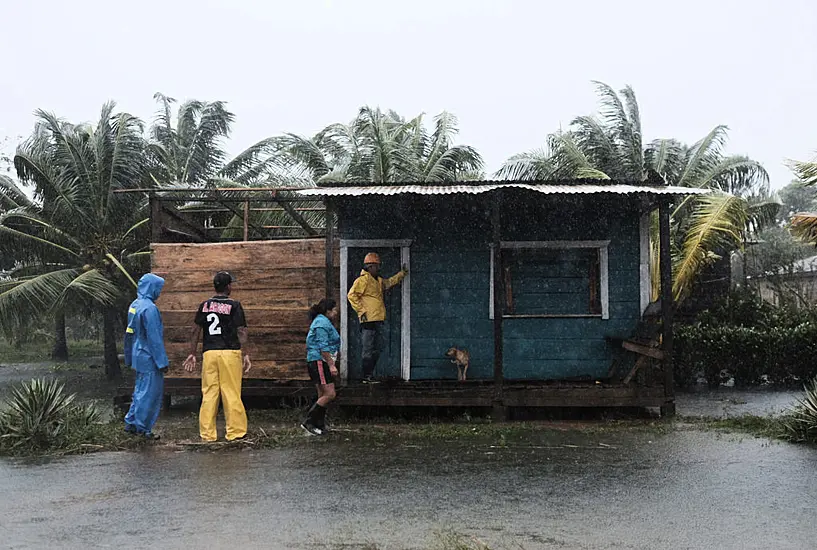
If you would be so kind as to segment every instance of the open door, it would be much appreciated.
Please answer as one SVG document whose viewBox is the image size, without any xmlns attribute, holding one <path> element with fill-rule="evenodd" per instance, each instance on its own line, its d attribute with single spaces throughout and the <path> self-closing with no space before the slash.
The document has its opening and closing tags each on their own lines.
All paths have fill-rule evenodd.
<svg viewBox="0 0 817 550">
<path fill-rule="evenodd" d="M 386 319 L 383 326 L 382 337 L 382 351 L 374 373 L 377 378 L 401 378 L 401 309 L 402 303 L 400 286 L 385 291 L 384 298 L 386 309 Z M 376 252 L 381 257 L 381 276 L 385 279 L 400 271 L 400 248 L 353 248 L 349 250 L 348 274 L 349 288 L 360 275 L 365 255 L 369 252 Z M 349 331 L 347 336 L 348 342 L 349 380 L 362 380 L 361 347 L 360 324 L 356 313 L 350 306 L 347 313 Z"/>
<path fill-rule="evenodd" d="M 341 336 L 342 342 L 340 367 L 341 379 L 345 381 L 359 381 L 362 377 L 360 323 L 356 314 L 349 304 L 346 297 L 349 289 L 361 273 L 363 266 L 363 259 L 368 252 L 377 252 L 381 259 L 380 277 L 387 278 L 397 273 L 403 264 L 409 265 L 409 249 L 410 241 L 396 240 L 375 241 L 367 240 L 341 240 Z M 407 276 L 401 284 L 385 292 L 386 319 L 382 331 L 383 347 L 375 372 L 376 377 L 408 380 L 410 373 L 410 295 L 409 280 Z"/>
</svg>

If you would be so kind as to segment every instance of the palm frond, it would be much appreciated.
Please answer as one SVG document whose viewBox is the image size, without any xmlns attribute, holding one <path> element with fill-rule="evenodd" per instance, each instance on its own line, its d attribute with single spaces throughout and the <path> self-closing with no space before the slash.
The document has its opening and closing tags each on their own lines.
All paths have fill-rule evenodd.
<svg viewBox="0 0 817 550">
<path fill-rule="evenodd" d="M 719 189 L 724 192 L 740 196 L 746 196 L 754 194 L 768 195 L 769 191 L 769 176 L 764 167 L 758 162 L 743 156 L 736 155 L 718 159 L 709 169 L 702 173 L 695 182 L 698 187 Z"/>
<path fill-rule="evenodd" d="M 21 207 L 33 207 L 33 203 L 21 188 L 9 177 L 4 175 L 0 175 L 0 212 Z"/>
<path fill-rule="evenodd" d="M 132 284 L 135 289 L 138 286 L 136 282 L 130 274 L 119 261 L 116 257 L 109 253 L 107 253 L 106 256 Z"/>
<path fill-rule="evenodd" d="M 547 150 L 543 149 L 539 149 L 528 152 L 515 155 L 509 158 L 496 173 L 495 176 L 500 179 L 515 181 L 528 181 L 545 180 L 550 179 L 555 171 L 552 158 Z"/>
<path fill-rule="evenodd" d="M 0 328 L 19 327 L 29 320 L 53 311 L 63 298 L 64 291 L 79 274 L 77 269 L 60 269 L 32 277 L 0 282 Z"/>
<path fill-rule="evenodd" d="M 766 228 L 774 226 L 783 203 L 777 195 L 772 196 L 752 196 L 746 198 L 747 206 L 747 230 L 751 233 L 756 234 Z"/>
<path fill-rule="evenodd" d="M 684 165 L 684 146 L 678 141 L 674 139 L 658 139 L 651 142 L 645 150 L 645 166 L 653 169 L 667 181 L 672 181 L 672 176 L 681 172 Z"/>
<path fill-rule="evenodd" d="M 184 145 L 187 153 L 182 170 L 180 182 L 193 183 L 199 182 L 217 172 L 226 159 L 226 154 L 221 147 L 221 140 L 229 135 L 231 126 L 234 121 L 234 114 L 227 110 L 224 102 L 217 101 L 203 104 L 191 104 L 191 112 L 199 111 L 200 113 L 195 130 Z"/>
<path fill-rule="evenodd" d="M 790 223 L 790 231 L 794 236 L 802 241 L 810 244 L 817 245 L 817 213 L 802 212 L 794 215 Z"/>
<path fill-rule="evenodd" d="M 266 165 L 269 161 L 268 157 L 277 150 L 278 143 L 275 138 L 267 138 L 254 144 L 235 157 L 217 172 L 219 176 L 233 180 L 240 183 L 250 183 L 263 175 Z"/>
<path fill-rule="evenodd" d="M 97 269 L 92 269 L 81 273 L 72 280 L 65 288 L 59 302 L 57 302 L 57 307 L 61 306 L 63 301 L 69 297 L 72 293 L 76 293 L 81 299 L 91 303 L 96 303 L 102 305 L 111 305 L 115 304 L 121 295 L 121 290 L 109 279 Z M 136 285 L 128 274 L 128 276 L 136 289 Z"/>
<path fill-rule="evenodd" d="M 557 167 L 557 174 L 561 173 L 565 179 L 572 178 L 603 179 L 611 179 L 608 175 L 592 165 L 571 133 L 565 132 L 560 132 L 551 136 L 553 141 L 551 147 L 554 152 L 552 156 Z"/>
<path fill-rule="evenodd" d="M 719 250 L 729 250 L 741 246 L 743 233 L 747 220 L 747 205 L 744 199 L 727 194 L 717 193 L 697 196 L 689 218 L 688 228 L 684 235 L 679 257 L 675 260 L 673 290 L 676 300 L 680 300 L 687 295 L 702 267 L 717 259 Z"/>
<path fill-rule="evenodd" d="M 813 185 L 817 184 L 817 160 L 814 160 L 806 162 L 789 160 L 786 164 L 792 169 L 798 179 L 806 185 Z"/>
<path fill-rule="evenodd" d="M 724 125 L 718 125 L 703 138 L 694 144 L 688 151 L 684 169 L 678 178 L 678 182 L 671 182 L 675 185 L 691 187 L 702 187 L 698 180 L 701 175 L 710 171 L 720 158 L 722 149 L 727 138 L 728 127 Z"/>
</svg>

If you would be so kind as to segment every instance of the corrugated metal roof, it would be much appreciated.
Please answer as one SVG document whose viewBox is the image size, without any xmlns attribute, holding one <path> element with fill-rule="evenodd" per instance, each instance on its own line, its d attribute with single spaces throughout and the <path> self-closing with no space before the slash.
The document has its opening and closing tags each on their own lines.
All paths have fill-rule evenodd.
<svg viewBox="0 0 817 550">
<path fill-rule="evenodd" d="M 603 193 L 624 194 L 631 194 L 640 193 L 658 195 L 681 195 L 704 194 L 709 193 L 708 189 L 693 188 L 672 186 L 656 186 L 621 184 L 602 185 L 594 184 L 563 185 L 551 184 L 496 183 L 486 184 L 466 185 L 375 185 L 348 187 L 323 187 L 304 189 L 296 192 L 305 196 L 351 196 L 416 194 L 421 195 L 479 194 L 497 190 L 510 188 L 534 191 L 546 194 L 599 194 Z"/>
</svg>

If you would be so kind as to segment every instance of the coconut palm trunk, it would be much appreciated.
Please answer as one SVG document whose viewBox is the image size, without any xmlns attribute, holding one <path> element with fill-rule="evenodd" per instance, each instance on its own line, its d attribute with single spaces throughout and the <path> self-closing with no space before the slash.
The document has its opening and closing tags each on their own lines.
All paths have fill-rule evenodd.
<svg viewBox="0 0 817 550">
<path fill-rule="evenodd" d="M 51 359 L 64 361 L 68 359 L 68 352 L 66 332 L 66 318 L 64 310 L 56 311 L 54 318 L 54 343 L 51 354 Z"/>
</svg>

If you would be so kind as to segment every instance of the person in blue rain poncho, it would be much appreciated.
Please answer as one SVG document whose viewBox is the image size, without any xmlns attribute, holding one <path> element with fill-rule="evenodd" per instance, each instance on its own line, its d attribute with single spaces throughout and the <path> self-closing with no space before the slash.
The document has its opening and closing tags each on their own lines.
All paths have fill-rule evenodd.
<svg viewBox="0 0 817 550">
<path fill-rule="evenodd" d="M 154 302 L 159 296 L 165 282 L 162 277 L 149 273 L 142 276 L 137 285 L 137 299 L 130 304 L 124 344 L 125 363 L 136 371 L 136 378 L 131 406 L 125 418 L 125 431 L 154 440 L 160 437 L 151 431 L 158 418 L 162 403 L 164 384 L 164 375 L 169 364 L 164 345 L 163 334 L 163 325 L 160 313 Z"/>
</svg>

